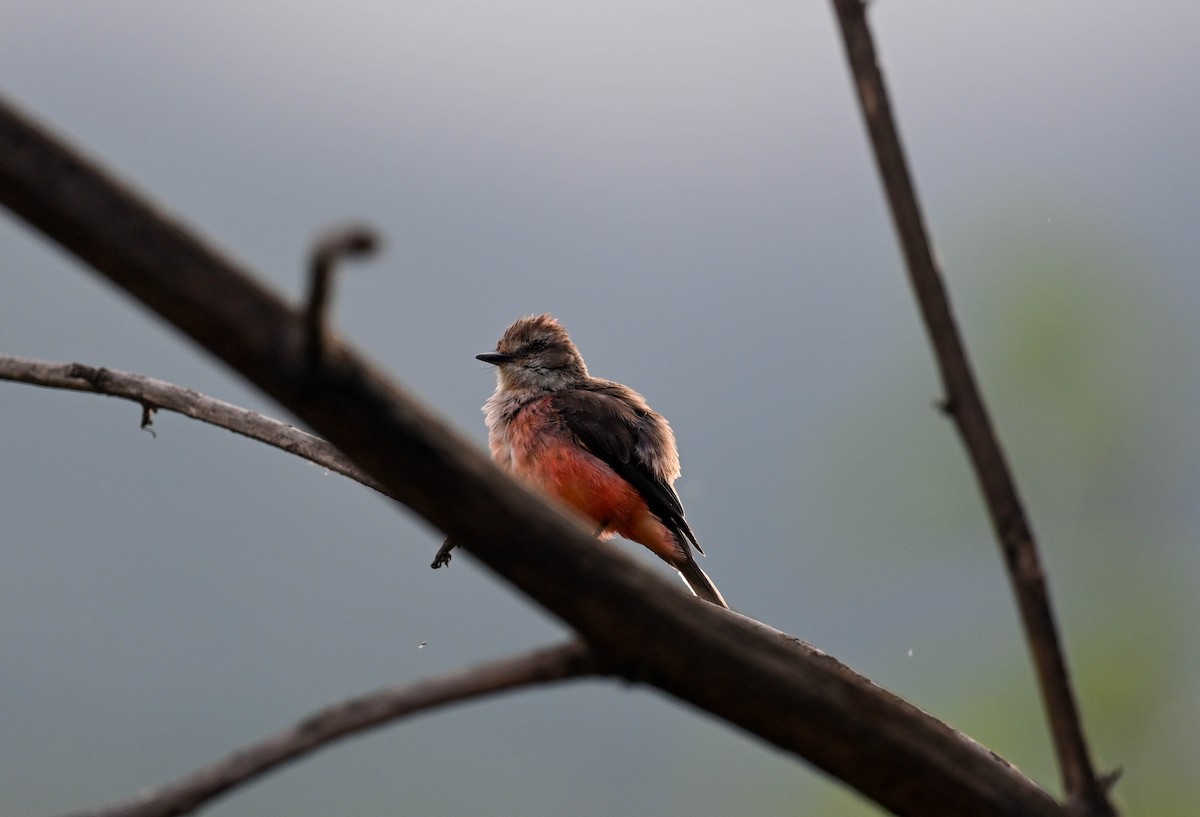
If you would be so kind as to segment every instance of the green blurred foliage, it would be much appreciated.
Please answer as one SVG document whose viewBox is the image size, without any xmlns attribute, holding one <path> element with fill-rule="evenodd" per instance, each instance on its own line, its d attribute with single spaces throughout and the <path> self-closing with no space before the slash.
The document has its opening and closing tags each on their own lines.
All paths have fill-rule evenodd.
<svg viewBox="0 0 1200 817">
<path fill-rule="evenodd" d="M 1192 419 L 1198 382 L 1187 343 L 1186 320 L 1161 271 L 1119 247 L 1110 230 L 1066 229 L 1031 240 L 1020 227 L 995 227 L 986 236 L 958 240 L 947 280 L 984 393 L 1038 536 L 1091 745 L 1101 770 L 1124 769 L 1115 794 L 1124 814 L 1182 817 L 1196 813 L 1194 736 L 1200 724 L 1200 660 L 1195 627 L 1197 505 L 1188 470 L 1195 471 L 1197 436 Z M 883 660 L 868 674 L 991 747 L 1056 793 L 1058 777 L 1023 641 L 976 488 L 952 425 L 929 409 L 939 395 L 927 347 L 913 348 L 908 327 L 889 330 L 905 339 L 885 346 L 890 359 L 876 369 L 891 374 L 864 386 L 861 399 L 826 428 L 823 493 L 813 506 L 831 508 L 825 524 L 858 548 L 868 595 L 881 595 L 898 615 L 942 597 L 954 619 L 941 634 L 946 655 L 909 674 Z M 803 814 L 876 815 L 877 807 L 833 784 Z M 954 599 L 947 582 L 969 582 L 968 592 Z"/>
</svg>

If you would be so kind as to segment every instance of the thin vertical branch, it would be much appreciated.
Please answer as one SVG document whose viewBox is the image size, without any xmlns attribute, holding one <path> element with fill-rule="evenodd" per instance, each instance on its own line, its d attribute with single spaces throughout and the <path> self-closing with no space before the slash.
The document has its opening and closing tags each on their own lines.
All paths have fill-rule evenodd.
<svg viewBox="0 0 1200 817">
<path fill-rule="evenodd" d="M 1035 540 L 1010 470 L 973 375 L 965 348 L 951 311 L 948 296 L 933 253 L 905 157 L 861 0 L 833 0 L 873 150 L 919 306 L 934 351 L 945 392 L 945 411 L 954 419 L 980 484 L 1014 591 L 1048 716 L 1063 783 L 1070 807 L 1076 812 L 1099 817 L 1116 813 L 1107 796 L 1107 785 L 1095 773 L 1072 688 Z"/>
</svg>

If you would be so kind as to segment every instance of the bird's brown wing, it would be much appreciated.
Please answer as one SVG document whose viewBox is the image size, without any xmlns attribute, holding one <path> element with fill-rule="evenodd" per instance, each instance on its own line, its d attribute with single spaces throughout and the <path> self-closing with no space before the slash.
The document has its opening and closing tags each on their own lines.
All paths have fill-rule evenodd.
<svg viewBox="0 0 1200 817">
<path fill-rule="evenodd" d="M 580 445 L 610 467 L 637 490 L 649 508 L 664 524 L 690 542 L 699 552 L 704 553 L 684 517 L 684 512 L 680 499 L 664 473 L 643 456 L 648 436 L 662 436 L 656 424 L 665 422 L 651 411 L 637 395 L 617 384 L 602 383 L 583 389 L 577 388 L 556 393 L 552 398 L 554 407 L 569 431 Z"/>
</svg>

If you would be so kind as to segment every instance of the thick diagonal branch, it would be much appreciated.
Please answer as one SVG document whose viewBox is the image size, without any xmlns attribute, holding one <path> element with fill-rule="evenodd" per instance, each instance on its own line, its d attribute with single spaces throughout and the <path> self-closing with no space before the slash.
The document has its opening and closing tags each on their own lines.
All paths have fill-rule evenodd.
<svg viewBox="0 0 1200 817">
<path fill-rule="evenodd" d="M 248 273 L 12 109 L 0 103 L 0 202 L 130 293 L 301 418 L 395 496 L 447 535 L 455 537 L 482 563 L 576 630 L 599 655 L 634 669 L 639 679 L 815 764 L 900 815 L 931 817 L 1064 817 L 1065 809 L 1036 785 L 991 752 L 808 645 L 750 619 L 695 599 L 607 543 L 595 540 L 584 526 L 500 471 L 481 452 L 335 336 L 328 337 L 316 378 L 305 365 L 303 317 Z"/>
<path fill-rule="evenodd" d="M 892 112 L 861 0 L 834 0 L 852 73 L 878 167 L 921 313 L 934 350 L 945 393 L 945 408 L 955 422 L 973 465 L 1006 565 L 1032 655 L 1066 791 L 1074 810 L 1096 816 L 1116 814 L 1091 762 L 1035 540 L 1012 475 L 975 380 L 931 246 Z"/>
<path fill-rule="evenodd" d="M 237 750 L 225 758 L 172 783 L 144 793 L 127 802 L 71 814 L 66 817 L 175 817 L 193 812 L 231 790 L 335 742 L 438 707 L 520 688 L 604 673 L 603 665 L 580 643 L 571 643 L 497 661 L 413 684 L 383 689 L 322 709 L 285 730 Z"/>
</svg>

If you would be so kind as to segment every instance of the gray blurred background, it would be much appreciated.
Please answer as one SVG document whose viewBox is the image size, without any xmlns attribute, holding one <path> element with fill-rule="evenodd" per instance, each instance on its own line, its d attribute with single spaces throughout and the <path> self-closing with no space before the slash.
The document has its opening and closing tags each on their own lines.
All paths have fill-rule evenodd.
<svg viewBox="0 0 1200 817">
<path fill-rule="evenodd" d="M 478 442 L 494 373 L 475 360 L 516 316 L 549 310 L 566 323 L 595 373 L 634 385 L 674 424 L 685 468 L 678 487 L 708 556 L 703 565 L 737 609 L 805 639 L 984 742 L 1057 792 L 1046 731 L 996 547 L 952 427 L 932 409 L 940 391 L 880 195 L 828 3 L 345 2 L 319 9 L 281 2 L 9 2 L 0 7 L 0 90 L 295 297 L 310 239 L 326 225 L 361 217 L 387 235 L 387 254 L 344 274 L 336 301 L 338 325 L 401 381 Z M 1129 815 L 1195 814 L 1196 734 L 1200 726 L 1197 527 L 1200 468 L 1197 258 L 1200 6 L 1193 3 L 876 3 L 871 14 L 920 191 L 971 352 L 1038 532 L 1098 761 L 1126 769 L 1117 792 Z M 427 567 L 440 537 L 365 489 L 273 450 L 175 416 L 159 416 L 154 436 L 138 429 L 139 409 L 118 401 L 1 383 L 0 814 L 35 816 L 116 800 L 184 773 L 336 699 L 558 639 L 563 629 L 463 556 L 446 572 Z M 649 690 L 589 682 L 469 705 L 418 719 L 325 752 L 219 803 L 211 815 L 850 815 L 876 810 L 791 758 Z M 275 414 L 280 411 L 144 311 L 6 214 L 0 218 L 0 352 L 141 371 Z"/>
</svg>

